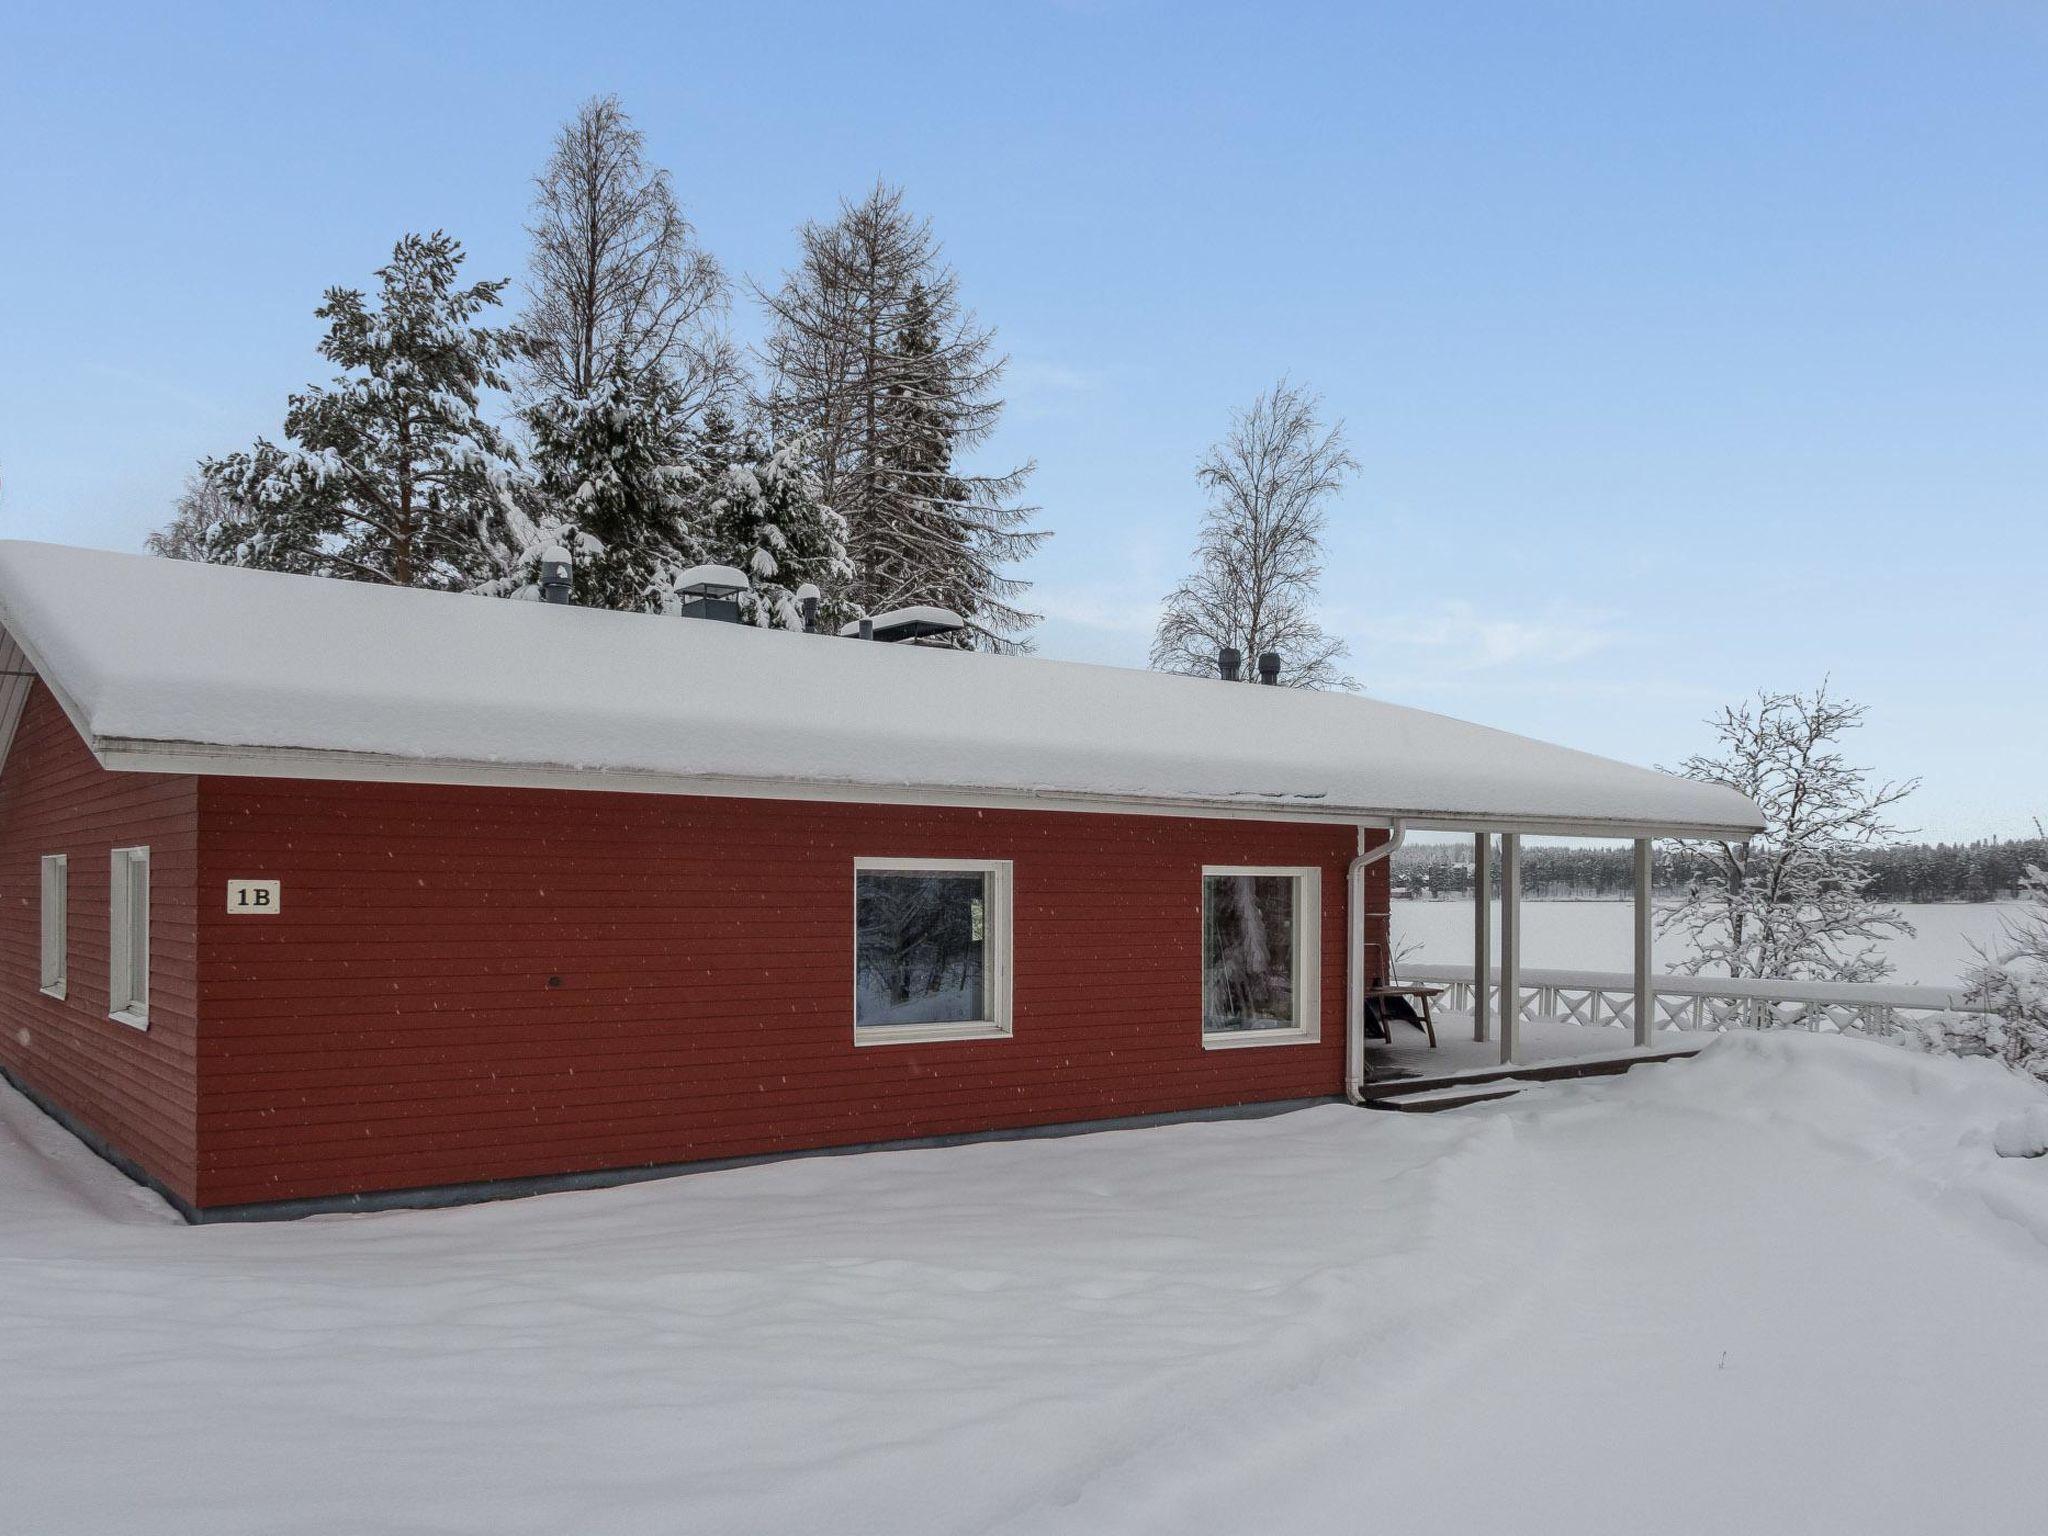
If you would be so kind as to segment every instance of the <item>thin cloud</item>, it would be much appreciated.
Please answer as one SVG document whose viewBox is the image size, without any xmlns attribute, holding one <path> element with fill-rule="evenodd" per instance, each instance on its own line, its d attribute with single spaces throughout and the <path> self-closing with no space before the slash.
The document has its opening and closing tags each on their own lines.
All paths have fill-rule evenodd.
<svg viewBox="0 0 2048 1536">
<path fill-rule="evenodd" d="M 1610 615 L 1553 610 L 1531 615 L 1505 614 L 1481 610 L 1467 599 L 1451 599 L 1442 602 L 1369 611 L 1333 610 L 1327 620 L 1353 640 L 1354 654 L 1406 659 L 1411 665 L 1438 672 L 1469 673 L 1515 668 L 1538 668 L 1568 665 L 1609 648 L 1621 638 Z"/>
<path fill-rule="evenodd" d="M 1053 581 L 1034 583 L 1028 595 L 1028 604 L 1050 620 L 1107 633 L 1149 637 L 1158 625 L 1160 603 L 1156 594 L 1144 591 L 1137 584 L 1079 583 Z"/>
<path fill-rule="evenodd" d="M 234 415 L 233 409 L 218 400 L 126 367 L 88 361 L 84 366 L 84 372 L 126 385 L 131 389 L 194 412 L 222 418 Z"/>
<path fill-rule="evenodd" d="M 1009 408 L 1020 420 L 1043 420 L 1074 409 L 1079 403 L 1102 388 L 1105 381 L 1102 374 L 1050 360 L 1013 357 L 1006 368 L 1003 383 Z"/>
</svg>

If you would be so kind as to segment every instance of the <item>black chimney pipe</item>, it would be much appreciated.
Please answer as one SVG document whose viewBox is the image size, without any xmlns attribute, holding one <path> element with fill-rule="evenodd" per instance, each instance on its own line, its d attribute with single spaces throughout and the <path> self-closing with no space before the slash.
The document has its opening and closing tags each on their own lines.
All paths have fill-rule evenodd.
<svg viewBox="0 0 2048 1536">
<path fill-rule="evenodd" d="M 807 596 L 802 599 L 800 608 L 804 633 L 815 634 L 818 630 L 818 620 L 820 601 L 817 596 Z"/>
<path fill-rule="evenodd" d="M 1220 678 L 1226 681 L 1239 681 L 1242 661 L 1242 654 L 1237 648 L 1226 646 L 1220 650 L 1218 660 Z"/>
<path fill-rule="evenodd" d="M 1276 651 L 1267 651 L 1260 654 L 1258 661 L 1259 681 L 1268 685 L 1277 685 L 1281 666 L 1281 658 Z"/>
<path fill-rule="evenodd" d="M 538 587 L 541 601 L 553 604 L 567 604 L 571 601 L 572 583 L 572 564 L 565 550 L 553 548 L 541 560 Z"/>
</svg>

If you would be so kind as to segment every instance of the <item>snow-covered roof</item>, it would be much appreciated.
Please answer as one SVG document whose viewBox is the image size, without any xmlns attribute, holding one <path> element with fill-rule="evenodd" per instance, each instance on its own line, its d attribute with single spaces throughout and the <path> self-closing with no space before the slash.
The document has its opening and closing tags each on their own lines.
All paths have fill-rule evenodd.
<svg viewBox="0 0 2048 1536">
<path fill-rule="evenodd" d="M 713 622 L 392 588 L 22 542 L 0 541 L 0 623 L 56 694 L 98 758 L 110 768 L 995 805 L 1053 803 L 1102 809 L 1175 810 L 1567 831 L 1744 835 L 1761 824 L 1743 795 L 1379 700 L 1094 665 L 852 641 Z"/>
</svg>

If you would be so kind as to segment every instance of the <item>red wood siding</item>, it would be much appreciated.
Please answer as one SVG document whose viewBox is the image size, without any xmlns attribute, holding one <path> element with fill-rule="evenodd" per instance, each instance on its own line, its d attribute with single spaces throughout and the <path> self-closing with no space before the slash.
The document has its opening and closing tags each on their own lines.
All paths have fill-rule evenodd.
<svg viewBox="0 0 2048 1536">
<path fill-rule="evenodd" d="M 198 781 L 192 777 L 109 773 L 96 763 L 49 691 L 38 682 L 30 695 L 0 779 L 0 1000 L 0 1064 L 187 1201 L 196 1199 L 196 890 Z M 149 1029 L 143 1032 L 107 1017 L 110 850 L 136 844 L 151 848 Z M 68 855 L 69 994 L 61 1002 L 40 992 L 40 859 L 55 852 Z"/>
<path fill-rule="evenodd" d="M 1350 828 L 1092 814 L 906 808 L 610 794 L 209 778 L 202 781 L 200 1204 L 219 1205 L 633 1166 L 1328 1094 L 1341 1091 L 1345 869 L 1356 845 Z M 1014 860 L 1014 1038 L 855 1048 L 851 1016 L 853 861 L 859 854 Z M 1199 1030 L 1200 869 L 1203 864 L 1315 864 L 1323 871 L 1321 1042 L 1205 1052 Z M 233 877 L 282 880 L 280 915 L 231 918 L 215 895 Z M 1376 869 L 1368 911 L 1385 914 L 1385 871 Z"/>
</svg>

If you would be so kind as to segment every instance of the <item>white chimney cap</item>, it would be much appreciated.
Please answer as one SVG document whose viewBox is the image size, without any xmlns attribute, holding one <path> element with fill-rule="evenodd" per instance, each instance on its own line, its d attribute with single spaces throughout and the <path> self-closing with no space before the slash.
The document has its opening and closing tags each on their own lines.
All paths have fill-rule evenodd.
<svg viewBox="0 0 2048 1536">
<path fill-rule="evenodd" d="M 678 594 L 689 597 L 722 598 L 748 589 L 749 583 L 745 573 L 729 565 L 705 564 L 687 568 L 678 574 L 676 581 Z"/>
</svg>

